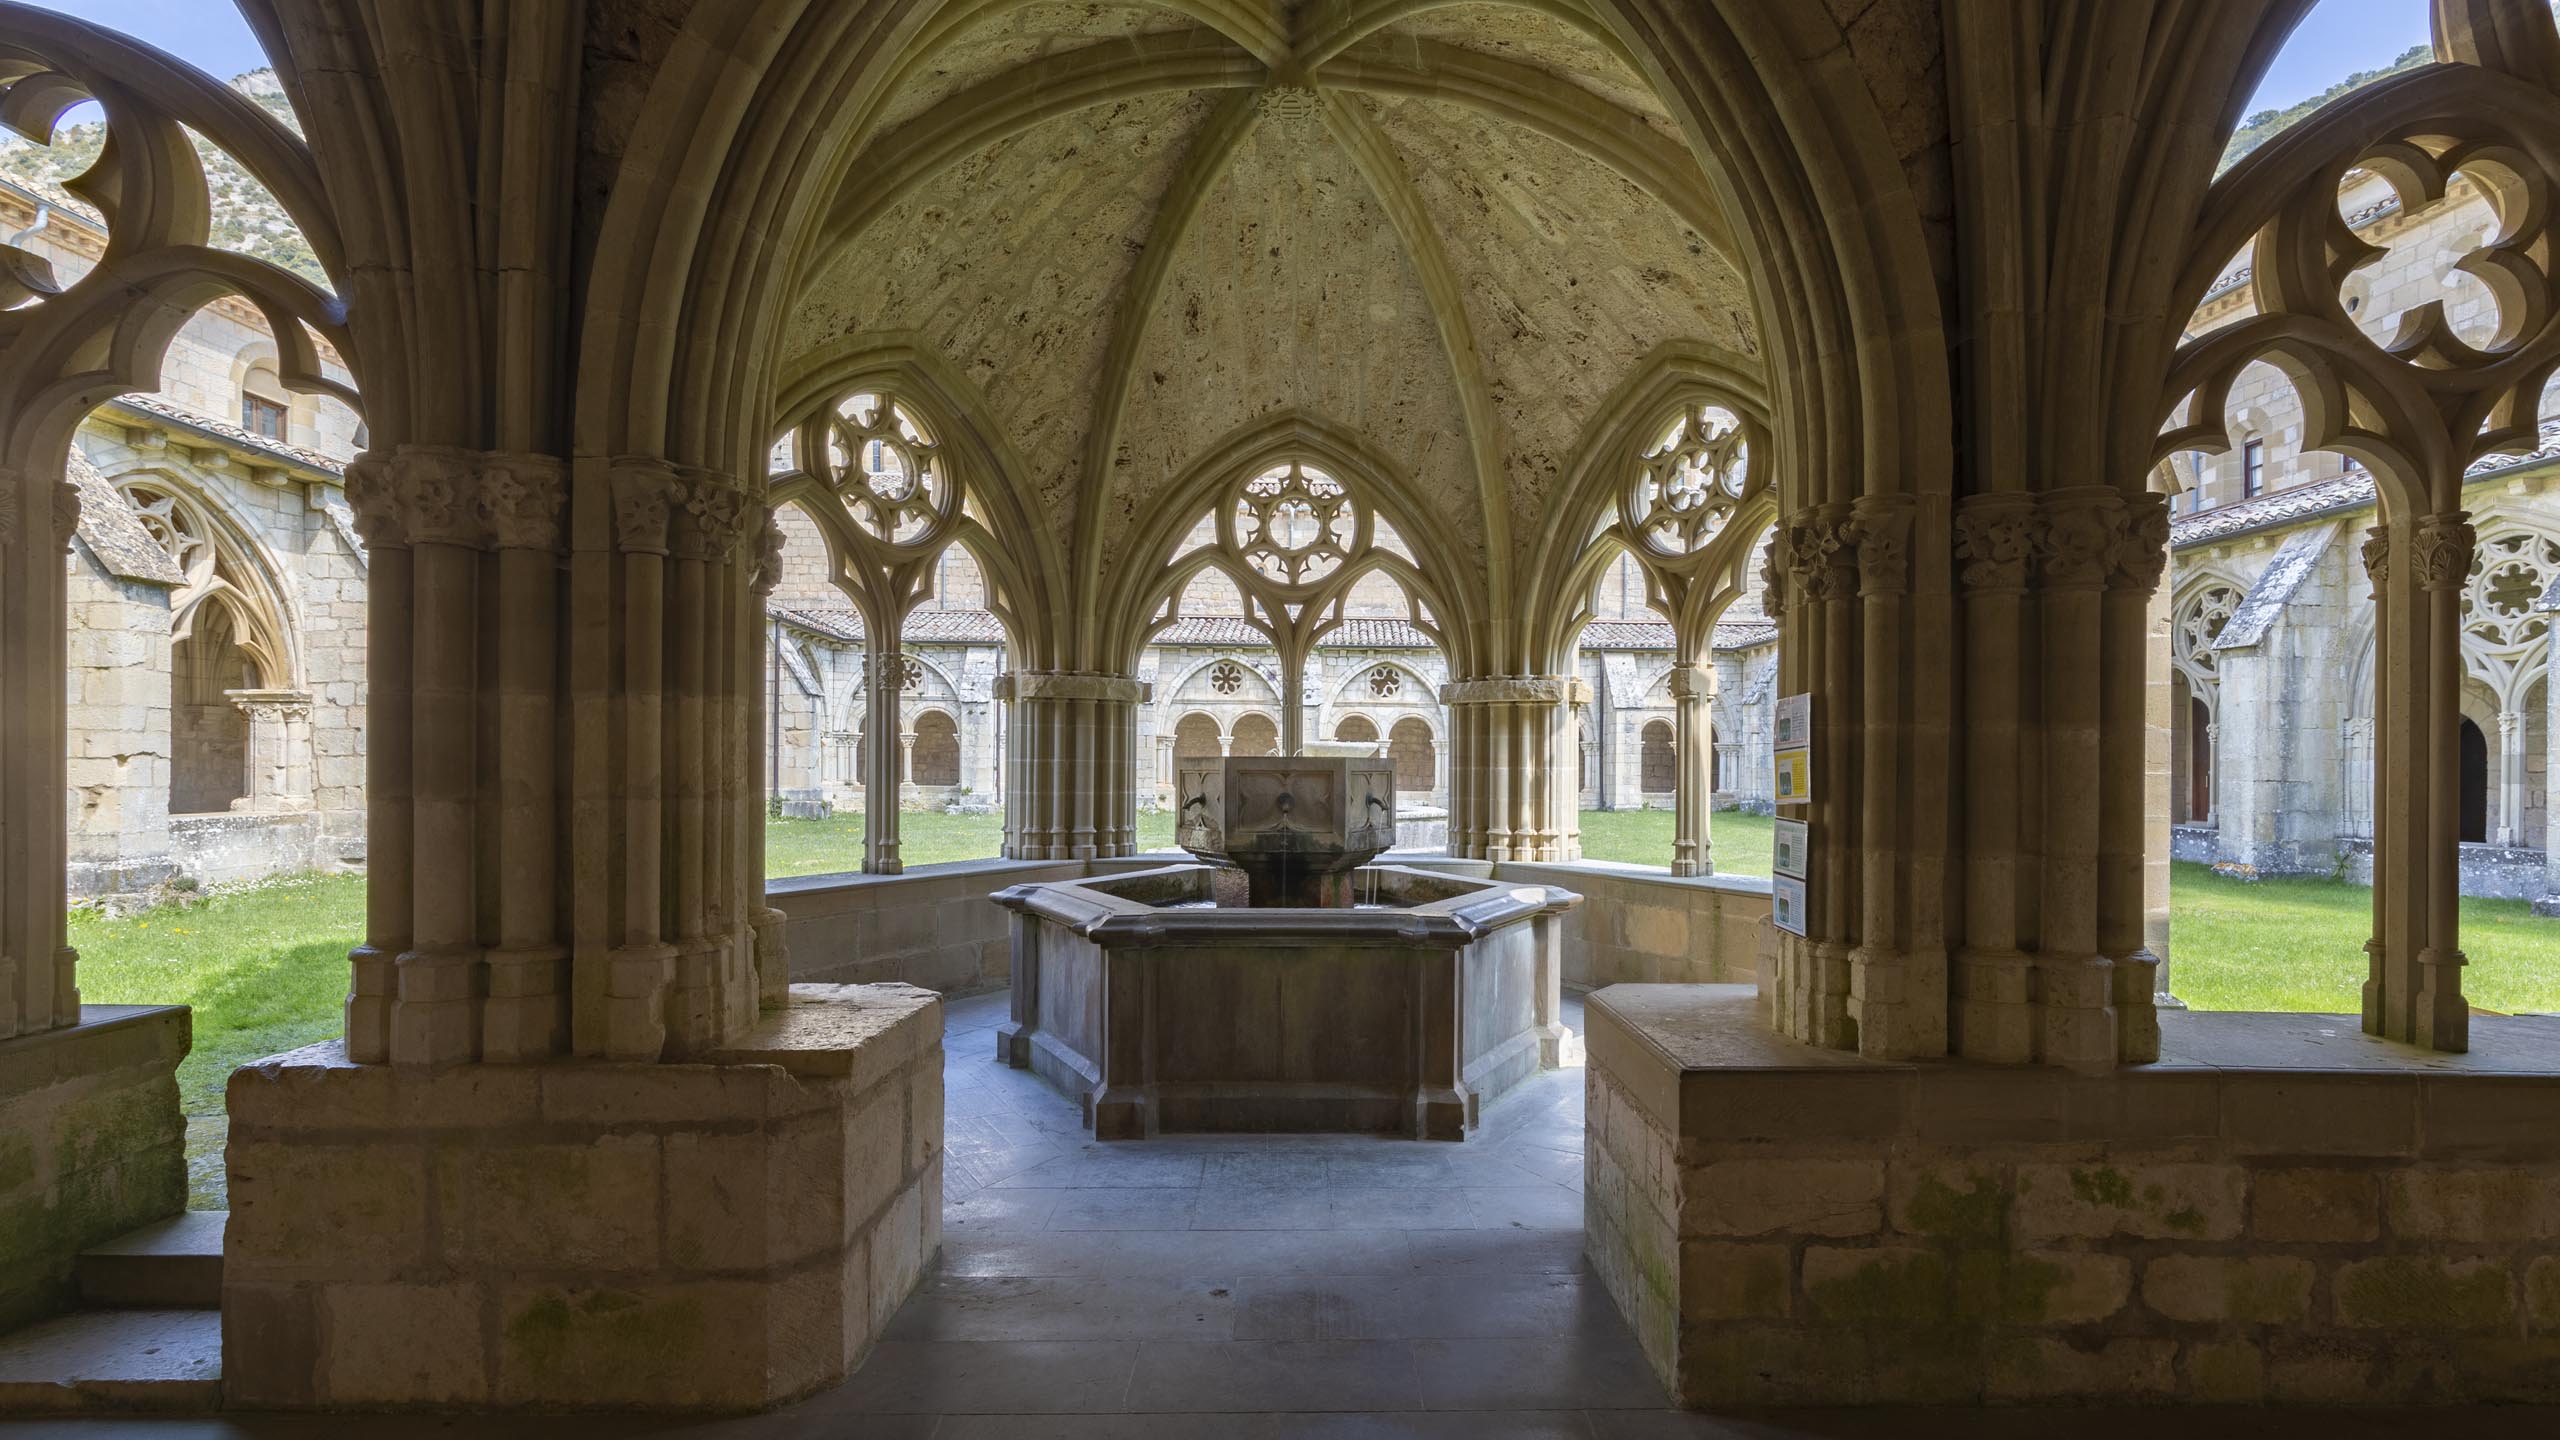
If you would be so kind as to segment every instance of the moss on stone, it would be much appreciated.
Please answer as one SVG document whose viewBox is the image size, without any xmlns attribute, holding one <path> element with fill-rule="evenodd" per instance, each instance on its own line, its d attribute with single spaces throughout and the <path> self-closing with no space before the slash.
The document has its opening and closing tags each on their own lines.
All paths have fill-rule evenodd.
<svg viewBox="0 0 2560 1440">
<path fill-rule="evenodd" d="M 2127 1209 L 2134 1207 L 2136 1196 L 2130 1180 L 2121 1172 L 2110 1167 L 2101 1167 L 2088 1170 L 2073 1168 L 2070 1179 L 2075 1196 L 2085 1203 Z"/>
<path fill-rule="evenodd" d="M 685 1294 L 653 1298 L 625 1291 L 547 1292 L 518 1310 L 506 1323 L 505 1338 L 509 1362 L 540 1392 L 552 1383 L 592 1374 L 598 1368 L 646 1372 L 684 1363 L 701 1352 L 706 1324 L 699 1300 Z"/>
<path fill-rule="evenodd" d="M 2506 1271 L 2483 1262 L 2458 1273 L 2440 1258 L 2421 1256 L 2389 1256 L 2348 1266 L 2339 1276 L 2336 1289 L 2341 1314 L 2350 1324 L 2421 1332 L 2497 1329 L 2513 1321 L 2514 1299 Z"/>
<path fill-rule="evenodd" d="M 2164 1223 L 2173 1230 L 2186 1235 L 2200 1235 L 2206 1228 L 2205 1217 L 2190 1205 L 2171 1212 L 2164 1217 Z"/>
<path fill-rule="evenodd" d="M 1923 1175 L 1914 1188 L 1906 1209 L 1906 1222 L 1911 1232 L 1979 1244 L 2000 1244 L 2006 1236 L 2009 1198 L 1996 1180 L 1968 1171 L 1965 1176 L 1969 1187 L 1959 1192 L 1934 1173 Z"/>
<path fill-rule="evenodd" d="M 1883 1253 L 1846 1274 L 1808 1285 L 1807 1292 L 1817 1311 L 1826 1317 L 1866 1325 L 1926 1325 L 1944 1322 L 1954 1313 L 1954 1288 L 1947 1260 L 1933 1251 Z"/>
</svg>

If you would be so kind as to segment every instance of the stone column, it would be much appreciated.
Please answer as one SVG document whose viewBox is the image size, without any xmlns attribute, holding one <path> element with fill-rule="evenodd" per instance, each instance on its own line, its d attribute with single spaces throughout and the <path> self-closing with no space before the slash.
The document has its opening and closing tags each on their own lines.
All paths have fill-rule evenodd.
<svg viewBox="0 0 2560 1440">
<path fill-rule="evenodd" d="M 1579 858 L 1571 812 L 1576 798 L 1571 774 L 1557 764 L 1571 740 L 1571 705 L 1587 702 L 1590 687 L 1577 676 L 1501 676 L 1455 681 L 1442 688 L 1441 701 L 1451 714 L 1455 745 L 1450 782 L 1450 830 L 1453 853 L 1473 859 L 1543 861 Z"/>
<path fill-rule="evenodd" d="M 2036 1059 L 2074 1069 L 2107 1069 L 2117 1061 L 2114 966 L 2101 948 L 2098 905 L 2091 903 L 2104 866 L 2107 786 L 2129 776 L 2139 781 L 2138 766 L 2107 767 L 2111 722 L 2120 720 L 2108 703 L 2124 685 L 2119 656 L 2105 644 L 2113 548 L 2124 497 L 2110 486 L 2084 486 L 2045 491 L 2039 497 L 2047 525 L 2040 577 L 2043 783 L 2036 989 Z M 2138 710 L 2128 739 L 2139 735 Z"/>
<path fill-rule="evenodd" d="M 79 1024 L 81 1005 L 65 923 L 67 738 L 65 700 L 68 648 L 64 562 L 79 515 L 79 491 L 66 481 L 41 489 L 22 471 L 0 462 L 0 678 L 0 785 L 0 911 L 0 1039 Z"/>
<path fill-rule="evenodd" d="M 2148 945 L 2152 918 L 2151 867 L 2158 863 L 2165 886 L 2165 754 L 2161 743 L 2165 683 L 2155 684 L 2154 671 L 2165 659 L 2154 640 L 2152 623 L 2168 558 L 2169 516 L 2167 496 L 2145 493 L 2121 496 L 2121 515 L 2112 528 L 2101 623 L 2103 647 L 2100 699 L 2104 744 L 2112 758 L 2101 773 L 2096 899 L 2098 951 L 2110 968 L 2115 1039 L 2113 1061 L 2142 1065 L 2159 1059 L 2158 997 L 2163 963 Z M 2153 847 L 2156 820 L 2161 844 Z"/>
<path fill-rule="evenodd" d="M 1012 709 L 1006 726 L 1008 793 L 1005 852 L 1006 858 L 1057 860 L 1111 858 L 1136 853 L 1135 808 L 1138 708 L 1148 700 L 1150 687 L 1131 677 L 1093 672 L 1015 671 L 999 678 L 997 693 Z"/>
<path fill-rule="evenodd" d="M 2526 717 L 2521 711 L 2502 711 L 2497 717 L 2500 746 L 2500 810 L 2495 834 L 2498 845 L 2512 847 L 2523 845 L 2525 830 L 2527 768 L 2524 747 Z"/>
<path fill-rule="evenodd" d="M 2545 658 L 2545 830 L 2546 874 L 2544 895 L 2533 902 L 2536 915 L 2560 915 L 2560 669 L 2555 669 L 2551 662 L 2560 656 L 2560 635 L 2547 630 L 2544 638 Z"/>
<path fill-rule="evenodd" d="M 488 996 L 482 1012 L 481 1054 L 485 1061 L 529 1061 L 558 1053 L 568 1045 L 568 954 L 556 933 L 557 701 L 560 512 L 565 492 L 561 466 L 549 457 L 509 456 L 487 467 L 488 507 L 498 572 L 496 762 L 502 776 L 498 792 L 498 908 L 496 942 L 487 953 Z"/>
<path fill-rule="evenodd" d="M 874 625 L 867 660 L 864 733 L 870 739 L 864 750 L 866 873 L 901 874 L 897 816 L 905 794 L 905 778 L 911 771 L 905 762 L 913 734 L 905 729 L 903 709 L 906 658 L 898 634 L 898 617 Z"/>
<path fill-rule="evenodd" d="M 1964 944 L 1955 957 L 1951 1005 L 1951 1048 L 1967 1059 L 2023 1064 L 2034 1056 L 2033 995 L 2019 887 L 2028 737 L 2020 722 L 2029 672 L 2025 599 L 2030 566 L 2042 536 L 2042 520 L 2029 493 L 1998 493 L 1968 498 L 1956 516 L 1966 644 L 1968 701 L 1964 731 L 1964 760 L 1969 796 L 1964 815 Z"/>
<path fill-rule="evenodd" d="M 1676 877 L 1713 874 L 1708 816 L 1712 798 L 1711 751 L 1708 720 L 1715 695 L 1716 676 L 1713 667 L 1684 660 L 1675 663 L 1670 675 L 1670 690 L 1675 703 L 1676 725 L 1675 835 L 1671 871 Z"/>
<path fill-rule="evenodd" d="M 231 808 L 251 812 L 287 812 L 309 809 L 313 801 L 311 749 L 311 698 L 307 692 L 275 690 L 225 692 L 247 720 L 245 793 Z"/>
<path fill-rule="evenodd" d="M 2459 770 L 2461 593 L 2476 541 L 2466 512 L 2455 510 L 2375 527 L 2363 551 L 2377 601 L 2377 730 L 2374 885 L 2375 928 L 2363 1001 L 2366 1032 L 2447 1051 L 2467 1050 L 2468 1008 L 2462 998 L 2461 971 L 2467 961 L 2459 947 Z"/>
<path fill-rule="evenodd" d="M 2155 982 L 2155 1006 L 2164 1002 L 2170 991 L 2170 966 L 2173 800 L 2175 779 L 2174 668 L 2170 647 L 2171 611 L 2167 586 L 2155 586 L 2146 611 L 2145 809 L 2143 879 L 2144 911 L 2144 948 L 2160 960 Z"/>
</svg>

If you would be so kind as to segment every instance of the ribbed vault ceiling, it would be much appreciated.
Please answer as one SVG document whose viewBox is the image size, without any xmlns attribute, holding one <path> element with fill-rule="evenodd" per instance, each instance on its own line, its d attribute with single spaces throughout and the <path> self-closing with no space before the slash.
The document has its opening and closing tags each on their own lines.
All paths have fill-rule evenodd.
<svg viewBox="0 0 2560 1440">
<path fill-rule="evenodd" d="M 1431 7 L 1381 27 L 1338 18 L 1416 8 L 1358 1 L 1307 7 L 1286 40 L 1233 23 L 1224 34 L 1166 7 L 1039 3 L 996 9 L 914 60 L 865 142 L 831 211 L 836 227 L 792 319 L 790 357 L 874 335 L 914 339 L 978 385 L 1062 543 L 1093 523 L 1105 567 L 1133 517 L 1222 437 L 1289 408 L 1346 428 L 1405 473 L 1478 563 L 1525 550 L 1599 403 L 1666 341 L 1702 341 L 1753 354 L 1748 299 L 1687 148 L 1644 83 L 1568 0 Z"/>
</svg>

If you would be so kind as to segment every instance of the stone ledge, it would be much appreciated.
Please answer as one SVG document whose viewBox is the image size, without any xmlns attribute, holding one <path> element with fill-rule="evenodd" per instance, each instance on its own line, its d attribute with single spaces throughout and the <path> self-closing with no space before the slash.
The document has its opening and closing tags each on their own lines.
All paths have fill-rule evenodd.
<svg viewBox="0 0 2560 1440">
<path fill-rule="evenodd" d="M 354 1065 L 331 1043 L 244 1067 L 230 1086 L 232 1214 L 222 1288 L 226 1383 L 231 1404 L 270 1408 L 622 1408 L 729 1411 L 759 1408 L 843 1378 L 939 1250 L 942 1093 L 939 1001 L 927 991 L 885 987 L 800 987 L 742 1045 L 705 1063 L 655 1065 L 563 1059 L 523 1066 L 467 1065 L 432 1071 Z"/>
<path fill-rule="evenodd" d="M 83 1249 L 184 1210 L 185 1198 L 184 1125 L 174 1071 L 191 1044 L 191 1016 L 184 1006 L 85 1006 L 81 1024 L 0 1041 L 0 1332 L 42 1317 L 73 1303 L 77 1257 Z"/>
<path fill-rule="evenodd" d="M 2323 1153 L 2384 1158 L 2543 1156 L 2551 1153 L 2560 1106 L 2560 1016 L 2476 1016 L 2468 1054 L 2448 1054 L 2364 1036 L 2354 1016 L 2163 1012 L 2161 1062 L 2086 1077 L 2051 1067 L 1997 1067 L 1957 1061 L 1887 1061 L 1801 1044 L 1774 1033 L 1759 1019 L 1750 985 L 1633 985 L 1595 990 L 1588 1015 L 1592 1059 L 1626 1076 L 1631 1098 L 1668 1125 L 1676 1114 L 1692 1117 L 1683 1138 L 1705 1141 L 1915 1140 L 1990 1144 L 2129 1139 L 2223 1141 L 2267 1153 Z"/>
<path fill-rule="evenodd" d="M 2163 1015 L 2165 1062 L 2089 1078 L 2043 1068 L 1875 1061 L 1795 1044 L 1762 1028 L 1748 987 L 1613 986 L 1590 996 L 1585 1241 L 1591 1262 L 1681 1403 L 1704 1406 L 2139 1402 L 2385 1404 L 2560 1400 L 2560 1100 L 2560 1072 L 2529 1069 L 2552 1052 L 2560 1027 L 2548 1019 L 2483 1017 L 2472 1055 L 2445 1056 L 2365 1039 L 2342 1017 Z"/>
</svg>

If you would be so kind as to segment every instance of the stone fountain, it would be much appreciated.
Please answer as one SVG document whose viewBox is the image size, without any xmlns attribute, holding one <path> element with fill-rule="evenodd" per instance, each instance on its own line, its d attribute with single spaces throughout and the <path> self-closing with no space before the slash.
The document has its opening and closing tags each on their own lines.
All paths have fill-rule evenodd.
<svg viewBox="0 0 2560 1440">
<path fill-rule="evenodd" d="M 1393 766 L 1371 754 L 1231 758 L 1179 767 L 1177 838 L 1199 860 L 1008 888 L 992 898 L 1014 912 L 1011 1021 L 999 1030 L 998 1058 L 1033 1070 L 1079 1103 L 1097 1138 L 1134 1138 L 1169 1132 L 1352 1132 L 1463 1140 L 1485 1102 L 1560 1058 L 1560 916 L 1581 899 L 1570 891 L 1412 865 L 1372 863 L 1394 838 Z"/>
</svg>

